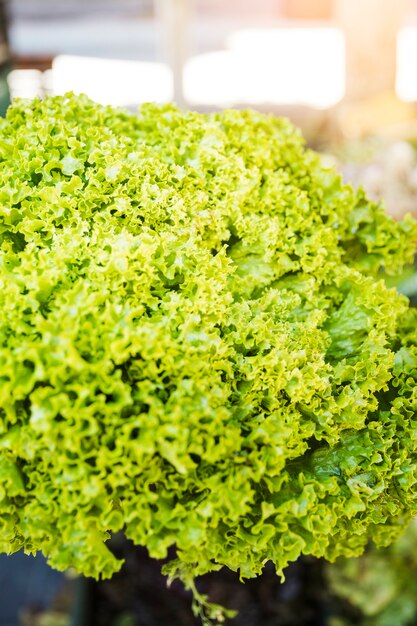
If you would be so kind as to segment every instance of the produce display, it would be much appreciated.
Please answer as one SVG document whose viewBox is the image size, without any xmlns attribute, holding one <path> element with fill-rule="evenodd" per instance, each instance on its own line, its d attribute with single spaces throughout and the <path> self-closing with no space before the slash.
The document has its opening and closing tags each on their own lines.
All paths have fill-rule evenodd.
<svg viewBox="0 0 417 626">
<path fill-rule="evenodd" d="M 165 570 L 170 578 L 180 577 L 195 593 L 196 611 L 221 620 L 222 608 L 208 604 L 195 588 L 195 576 L 227 566 L 245 578 L 257 576 L 269 559 L 279 574 L 302 553 L 330 559 L 361 554 L 370 538 L 378 545 L 389 545 L 417 510 L 417 331 L 417 312 L 383 277 L 398 274 L 413 258 L 416 227 L 411 217 L 398 222 L 385 215 L 383 208 L 350 187 L 312 151 L 306 149 L 300 133 L 285 120 L 253 112 L 231 111 L 202 115 L 166 106 L 144 105 L 137 115 L 95 104 L 81 95 L 15 102 L 0 125 L 0 525 L 0 550 L 42 551 L 56 569 L 74 568 L 87 576 L 109 577 L 122 566 L 105 544 L 119 530 L 158 559 L 177 552 Z"/>
</svg>

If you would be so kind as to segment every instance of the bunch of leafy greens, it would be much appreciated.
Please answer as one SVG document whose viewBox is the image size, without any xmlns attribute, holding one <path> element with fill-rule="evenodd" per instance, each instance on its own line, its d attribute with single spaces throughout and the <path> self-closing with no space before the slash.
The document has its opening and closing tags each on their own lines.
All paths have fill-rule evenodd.
<svg viewBox="0 0 417 626">
<path fill-rule="evenodd" d="M 360 558 L 339 558 L 335 564 L 326 566 L 326 576 L 331 590 L 339 600 L 343 600 L 352 610 L 351 619 L 346 616 L 347 609 L 344 605 L 343 615 L 333 616 L 330 622 L 330 626 L 409 626 L 417 624 L 417 520 L 413 520 L 401 537 L 389 547 L 378 549 L 371 545 Z"/>
<path fill-rule="evenodd" d="M 194 576 L 226 566 L 246 577 L 256 576 L 270 559 L 279 573 L 302 553 L 329 558 L 361 553 L 370 536 L 380 545 L 389 543 L 417 508 L 417 390 L 417 313 L 408 308 L 408 300 L 386 285 L 377 273 L 396 274 L 412 259 L 416 230 L 411 218 L 395 224 L 380 207 L 343 184 L 336 172 L 325 168 L 288 121 L 252 112 L 230 111 L 206 115 L 180 111 L 172 106 L 144 105 L 137 116 L 70 95 L 39 101 L 14 103 L 0 129 L 0 550 L 41 550 L 58 570 L 72 566 L 86 575 L 109 577 L 121 566 L 105 545 L 110 534 L 120 530 L 159 559 L 175 544 L 178 556 L 166 571 L 193 586 Z"/>
</svg>

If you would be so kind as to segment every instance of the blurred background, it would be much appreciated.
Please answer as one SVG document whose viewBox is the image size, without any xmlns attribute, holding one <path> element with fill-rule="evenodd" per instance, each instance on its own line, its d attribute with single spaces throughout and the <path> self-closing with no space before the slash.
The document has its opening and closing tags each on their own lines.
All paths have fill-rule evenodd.
<svg viewBox="0 0 417 626">
<path fill-rule="evenodd" d="M 181 106 L 204 110 L 228 106 L 248 106 L 291 115 L 304 129 L 310 139 L 323 142 L 340 138 L 354 138 L 414 119 L 417 96 L 417 0 L 222 0 L 0 0 L 4 41 L 7 27 L 10 71 L 8 83 L 12 97 L 62 93 L 69 90 L 86 93 L 100 102 L 135 107 L 142 101 L 175 101 Z"/>
<path fill-rule="evenodd" d="M 397 218 L 409 211 L 417 216 L 417 0 L 0 0 L 0 114 L 4 114 L 11 99 L 18 97 L 31 98 L 70 91 L 83 92 L 98 102 L 136 109 L 144 101 L 168 102 L 174 100 L 179 106 L 206 112 L 226 107 L 249 107 L 290 117 L 302 129 L 309 144 L 323 152 L 324 158 L 339 168 L 346 181 L 364 186 L 371 197 L 384 201 L 387 211 Z M 417 586 L 416 527 L 415 523 L 397 546 L 378 555 L 371 549 L 363 559 L 330 565 L 325 575 L 332 595 L 333 618 L 319 624 L 377 626 L 417 625 Z M 0 626 L 90 626 L 96 622 L 91 618 L 88 583 L 51 571 L 41 557 L 32 558 L 19 554 L 11 558 L 0 555 Z M 116 616 L 102 615 L 101 625 L 124 626 L 139 624 L 123 606 Z M 399 289 L 416 300 L 417 272 L 410 267 L 399 282 Z M 290 576 L 284 595 L 294 593 Z M 339 616 L 337 607 L 346 607 L 351 607 Z"/>
</svg>

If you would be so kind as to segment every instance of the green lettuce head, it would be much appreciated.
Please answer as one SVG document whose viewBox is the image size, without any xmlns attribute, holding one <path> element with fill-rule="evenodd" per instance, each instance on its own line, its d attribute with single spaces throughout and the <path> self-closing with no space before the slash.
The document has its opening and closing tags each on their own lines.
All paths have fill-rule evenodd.
<svg viewBox="0 0 417 626">
<path fill-rule="evenodd" d="M 56 569 L 72 567 L 89 576 L 110 577 L 121 565 L 105 545 L 111 533 L 119 531 L 160 559 L 175 545 L 178 559 L 168 569 L 191 583 L 192 577 L 225 566 L 247 577 L 256 576 L 270 559 L 279 573 L 302 553 L 333 558 L 361 553 L 370 537 L 378 544 L 388 544 L 417 509 L 417 314 L 408 308 L 408 299 L 386 286 L 381 274 L 396 274 L 412 259 L 416 230 L 411 218 L 397 224 L 363 194 L 343 185 L 338 174 L 322 165 L 319 156 L 305 148 L 301 136 L 288 121 L 250 111 L 229 111 L 206 115 L 180 111 L 171 106 L 144 105 L 137 115 L 95 104 L 82 95 L 15 102 L 0 127 L 0 550 L 42 551 Z"/>
</svg>

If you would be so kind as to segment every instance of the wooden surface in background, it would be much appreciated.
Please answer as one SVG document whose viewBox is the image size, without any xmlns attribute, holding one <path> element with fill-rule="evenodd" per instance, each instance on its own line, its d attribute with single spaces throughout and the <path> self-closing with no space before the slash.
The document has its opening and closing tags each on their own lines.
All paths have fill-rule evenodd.
<svg viewBox="0 0 417 626">
<path fill-rule="evenodd" d="M 362 0 L 358 1 L 348 0 L 335 0 L 335 18 L 340 28 L 344 31 L 346 40 L 346 99 L 357 99 L 364 98 L 388 91 L 395 91 L 397 34 L 405 19 L 406 9 L 405 0 Z"/>
</svg>

